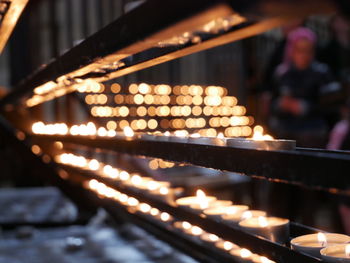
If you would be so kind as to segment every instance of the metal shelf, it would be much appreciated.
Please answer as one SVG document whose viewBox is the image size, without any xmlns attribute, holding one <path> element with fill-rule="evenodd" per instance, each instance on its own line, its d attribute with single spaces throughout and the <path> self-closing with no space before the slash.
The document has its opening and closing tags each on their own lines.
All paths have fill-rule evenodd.
<svg viewBox="0 0 350 263">
<path fill-rule="evenodd" d="M 120 184 L 112 179 L 101 177 L 89 171 L 78 169 L 70 166 L 62 165 L 57 166 L 70 173 L 70 180 L 72 180 L 72 176 L 80 176 L 86 180 L 95 179 L 106 184 L 106 185 L 124 193 L 150 205 L 168 213 L 172 215 L 178 220 L 191 222 L 191 224 L 197 225 L 210 233 L 213 233 L 240 246 L 247 248 L 256 253 L 264 255 L 278 262 L 282 262 L 289 263 L 296 262 L 313 263 L 320 262 L 320 260 L 301 254 L 293 250 L 286 246 L 278 244 L 262 238 L 249 234 L 239 229 L 215 220 L 197 214 L 190 210 L 174 206 L 147 193 Z M 317 231 L 303 226 L 291 223 L 291 235 L 293 238 L 297 234 L 308 234 Z M 165 228 L 160 224 L 158 224 L 158 228 Z"/>
<path fill-rule="evenodd" d="M 332 11 L 336 9 L 332 0 L 325 0 L 316 2 L 312 0 L 284 1 L 273 0 L 265 1 L 261 0 L 253 1 L 213 0 L 198 0 L 194 1 L 178 0 L 165 1 L 159 0 L 150 0 L 110 24 L 64 54 L 51 62 L 21 82 L 16 89 L 0 101 L 0 109 L 8 104 L 19 103 L 26 105 L 26 99 L 32 96 L 35 88 L 49 82 L 56 88 L 62 90 L 49 99 L 57 97 L 75 90 L 72 86 L 80 83 L 84 80 L 91 79 L 101 82 L 184 56 L 210 48 L 253 36 L 278 26 L 294 17 L 300 17 L 312 14 Z M 229 18 L 234 21 L 231 27 L 207 32 L 202 28 L 210 22 L 221 21 Z M 169 45 L 160 44 L 179 37 L 188 34 L 196 36 L 188 41 Z M 55 92 L 48 92 L 49 96 Z"/>
<path fill-rule="evenodd" d="M 337 194 L 349 196 L 349 181 L 345 175 L 350 172 L 350 156 L 348 153 L 327 151 L 320 151 L 301 149 L 297 149 L 293 151 L 269 151 L 245 149 L 184 143 L 138 140 L 126 140 L 111 138 L 95 138 L 68 136 L 59 136 L 35 135 L 31 139 L 36 143 L 49 143 L 55 141 L 102 149 L 139 156 L 143 156 L 157 158 L 161 158 L 165 160 L 195 165 L 215 169 L 240 173 L 250 176 L 256 177 L 260 177 L 278 182 L 290 183 L 318 189 L 327 190 L 333 194 Z"/>
<path fill-rule="evenodd" d="M 0 0 L 0 53 L 1 53 L 5 46 L 18 20 L 28 1 L 29 0 Z"/>
</svg>

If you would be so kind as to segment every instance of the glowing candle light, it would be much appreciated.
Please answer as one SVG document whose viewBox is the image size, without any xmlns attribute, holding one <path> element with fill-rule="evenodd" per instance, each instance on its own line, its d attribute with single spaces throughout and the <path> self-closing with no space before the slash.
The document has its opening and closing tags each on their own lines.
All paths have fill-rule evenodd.
<svg viewBox="0 0 350 263">
<path fill-rule="evenodd" d="M 210 203 L 215 201 L 216 199 L 216 197 L 212 196 L 206 196 L 204 192 L 203 191 L 199 189 L 196 193 L 196 196 L 192 196 L 180 198 L 176 200 L 176 204 L 179 206 L 189 207 L 190 206 L 193 204 L 197 204 L 199 205 L 200 203 L 205 206 L 206 202 Z"/>
<path fill-rule="evenodd" d="M 135 134 L 133 130 L 128 126 L 124 127 L 123 131 L 125 136 L 127 139 L 131 139 L 133 138 Z"/>
<path fill-rule="evenodd" d="M 196 226 L 193 226 L 190 230 L 191 234 L 195 236 L 200 236 L 203 232 L 203 231 L 200 227 Z"/>
<path fill-rule="evenodd" d="M 94 171 L 98 170 L 100 166 L 99 162 L 95 159 L 93 159 L 89 161 L 88 166 L 89 169 Z"/>
<path fill-rule="evenodd" d="M 339 234 L 333 233 L 319 233 L 315 234 L 310 234 L 297 237 L 291 240 L 291 245 L 292 249 L 296 250 L 303 253 L 311 255 L 316 257 L 320 257 L 320 250 L 327 246 L 331 246 L 348 243 L 350 242 L 350 237 L 346 235 Z"/>
<path fill-rule="evenodd" d="M 232 205 L 232 202 L 229 201 L 228 206 L 224 206 L 220 205 L 216 206 L 213 206 L 203 211 L 207 216 L 215 217 L 216 218 L 220 218 L 224 215 L 231 215 L 240 214 L 247 210 L 248 210 L 248 206 L 242 205 Z M 218 202 L 217 200 L 216 203 Z"/>
<path fill-rule="evenodd" d="M 249 218 L 239 222 L 239 226 L 248 232 L 257 235 L 261 236 L 274 242 L 280 243 L 284 243 L 288 240 L 289 236 L 289 220 L 287 219 L 272 217 L 259 216 L 258 218 Z"/>
<path fill-rule="evenodd" d="M 227 251 L 230 251 L 239 247 L 233 243 L 229 241 L 224 240 L 220 240 L 214 244 L 216 245 L 215 246 L 219 248 L 220 249 Z"/>
<path fill-rule="evenodd" d="M 171 220 L 171 216 L 167 213 L 166 212 L 162 212 L 160 215 L 160 219 L 164 222 L 167 222 Z"/>
<path fill-rule="evenodd" d="M 210 243 L 214 243 L 219 241 L 220 239 L 217 235 L 210 233 L 203 233 L 200 237 L 202 240 Z"/>
<path fill-rule="evenodd" d="M 333 245 L 322 249 L 320 253 L 322 257 L 323 261 L 331 263 L 350 263 L 350 244 L 341 244 L 339 245 Z"/>
</svg>

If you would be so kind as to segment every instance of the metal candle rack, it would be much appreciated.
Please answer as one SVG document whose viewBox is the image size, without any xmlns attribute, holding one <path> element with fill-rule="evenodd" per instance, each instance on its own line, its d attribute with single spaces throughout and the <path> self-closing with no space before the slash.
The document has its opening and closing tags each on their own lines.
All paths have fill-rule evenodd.
<svg viewBox="0 0 350 263">
<path fill-rule="evenodd" d="M 319 262 L 319 260 L 299 253 L 286 246 L 278 244 L 262 238 L 249 234 L 237 228 L 233 227 L 228 224 L 223 223 L 219 220 L 215 220 L 196 213 L 189 209 L 178 207 L 168 203 L 142 191 L 121 184 L 112 179 L 102 177 L 90 171 L 84 170 L 69 166 L 63 165 L 59 166 L 71 175 L 78 175 L 82 177 L 86 180 L 94 179 L 103 183 L 110 187 L 122 192 L 129 196 L 137 198 L 140 202 L 144 202 L 160 210 L 168 213 L 177 219 L 183 221 L 187 221 L 202 228 L 202 229 L 215 234 L 227 240 L 249 249 L 255 253 L 262 254 L 278 262 Z M 295 235 L 313 233 L 317 231 L 316 229 L 312 229 L 298 224 L 291 223 L 291 236 L 294 237 Z M 164 225 L 158 223 L 157 227 L 164 228 Z M 223 253 L 218 251 L 219 256 Z"/>
</svg>

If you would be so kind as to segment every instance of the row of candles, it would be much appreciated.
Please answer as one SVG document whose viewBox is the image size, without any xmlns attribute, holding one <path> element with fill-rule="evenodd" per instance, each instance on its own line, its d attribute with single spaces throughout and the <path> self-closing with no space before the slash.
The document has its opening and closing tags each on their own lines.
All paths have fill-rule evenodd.
<svg viewBox="0 0 350 263">
<path fill-rule="evenodd" d="M 129 208 L 128 212 L 139 212 L 150 216 L 162 222 L 171 224 L 174 228 L 178 229 L 184 233 L 208 243 L 213 244 L 219 249 L 228 252 L 233 256 L 242 262 L 267 263 L 271 263 L 276 262 L 267 258 L 267 257 L 252 253 L 250 250 L 241 247 L 229 241 L 225 240 L 214 234 L 205 231 L 198 226 L 193 225 L 185 221 L 180 221 L 168 213 L 160 211 L 158 208 L 153 207 L 146 203 L 141 202 L 137 199 L 129 196 L 121 192 L 109 187 L 102 183 L 94 179 L 91 179 L 86 186 L 90 190 L 96 192 L 100 197 L 112 199 Z"/>
<path fill-rule="evenodd" d="M 228 200 L 219 200 L 213 196 L 208 196 L 201 190 L 197 190 L 196 196 L 190 196 L 179 198 L 175 200 L 175 189 L 170 187 L 169 182 L 157 181 L 148 177 L 143 177 L 137 174 L 130 174 L 127 172 L 99 162 L 95 159 L 89 160 L 82 156 L 64 153 L 56 158 L 58 162 L 97 172 L 100 176 L 110 178 L 118 181 L 126 186 L 135 188 L 142 191 L 146 191 L 151 194 L 163 199 L 171 204 L 188 209 L 194 212 L 241 229 L 246 232 L 263 237 L 274 242 L 284 244 L 289 241 L 289 220 L 287 219 L 267 216 L 266 211 L 254 210 L 249 210 L 249 207 L 245 205 L 237 205 Z M 300 236 L 291 240 L 291 248 L 305 254 L 316 257 L 322 257 L 327 262 L 350 262 L 350 237 L 346 235 L 331 233 L 319 233 Z M 204 240 L 212 242 L 217 246 L 228 251 L 234 255 L 238 255 L 237 246 L 227 241 L 226 243 L 221 239 L 216 240 L 215 235 L 209 235 L 197 226 L 192 226 L 188 223 L 181 222 L 174 225 L 185 232 L 195 236 L 199 236 Z M 143 204 L 140 208 L 141 211 L 150 211 L 149 207 Z M 253 254 L 250 255 L 249 260 L 254 258 Z M 253 261 L 254 262 L 264 262 L 262 261 Z M 231 248 L 228 244 L 232 244 Z"/>
<path fill-rule="evenodd" d="M 32 131 L 34 134 L 57 135 L 69 135 L 90 136 L 111 137 L 120 139 L 133 140 L 167 141 L 173 142 L 199 144 L 222 146 L 228 146 L 240 148 L 271 150 L 293 150 L 295 147 L 295 141 L 285 140 L 277 140 L 269 135 L 264 134 L 264 128 L 260 126 L 254 126 L 254 135 L 250 138 L 233 138 L 225 137 L 221 132 L 216 136 L 211 137 L 203 136 L 199 133 L 188 134 L 190 133 L 186 130 L 179 130 L 172 132 L 167 131 L 163 133 L 162 132 L 146 133 L 136 133 L 128 126 L 124 128 L 123 132 L 118 132 L 114 130 L 109 130 L 104 127 L 97 128 L 92 122 L 86 123 L 88 124 L 75 125 L 69 128 L 66 124 L 62 123 L 50 124 L 45 124 L 42 122 L 37 122 L 32 125 Z"/>
</svg>

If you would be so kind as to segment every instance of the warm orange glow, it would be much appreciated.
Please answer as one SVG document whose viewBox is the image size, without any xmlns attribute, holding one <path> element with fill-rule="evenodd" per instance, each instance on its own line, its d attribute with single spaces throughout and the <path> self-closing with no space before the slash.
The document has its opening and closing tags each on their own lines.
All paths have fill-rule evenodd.
<svg viewBox="0 0 350 263">
<path fill-rule="evenodd" d="M 322 246 L 326 246 L 327 242 L 327 239 L 325 234 L 320 232 L 319 232 L 317 236 L 318 242 L 322 244 Z"/>
<path fill-rule="evenodd" d="M 134 136 L 134 132 L 129 126 L 125 126 L 127 127 L 124 127 L 123 131 L 125 136 L 128 137 L 132 137 Z"/>
<path fill-rule="evenodd" d="M 252 256 L 252 252 L 249 250 L 244 248 L 240 250 L 240 254 L 242 258 L 248 258 Z"/>
<path fill-rule="evenodd" d="M 347 244 L 345 247 L 345 253 L 346 257 L 350 257 L 350 244 Z"/>
<path fill-rule="evenodd" d="M 259 216 L 258 219 L 258 223 L 260 227 L 266 227 L 268 226 L 268 222 L 266 218 L 267 217 L 261 216 Z"/>
</svg>

